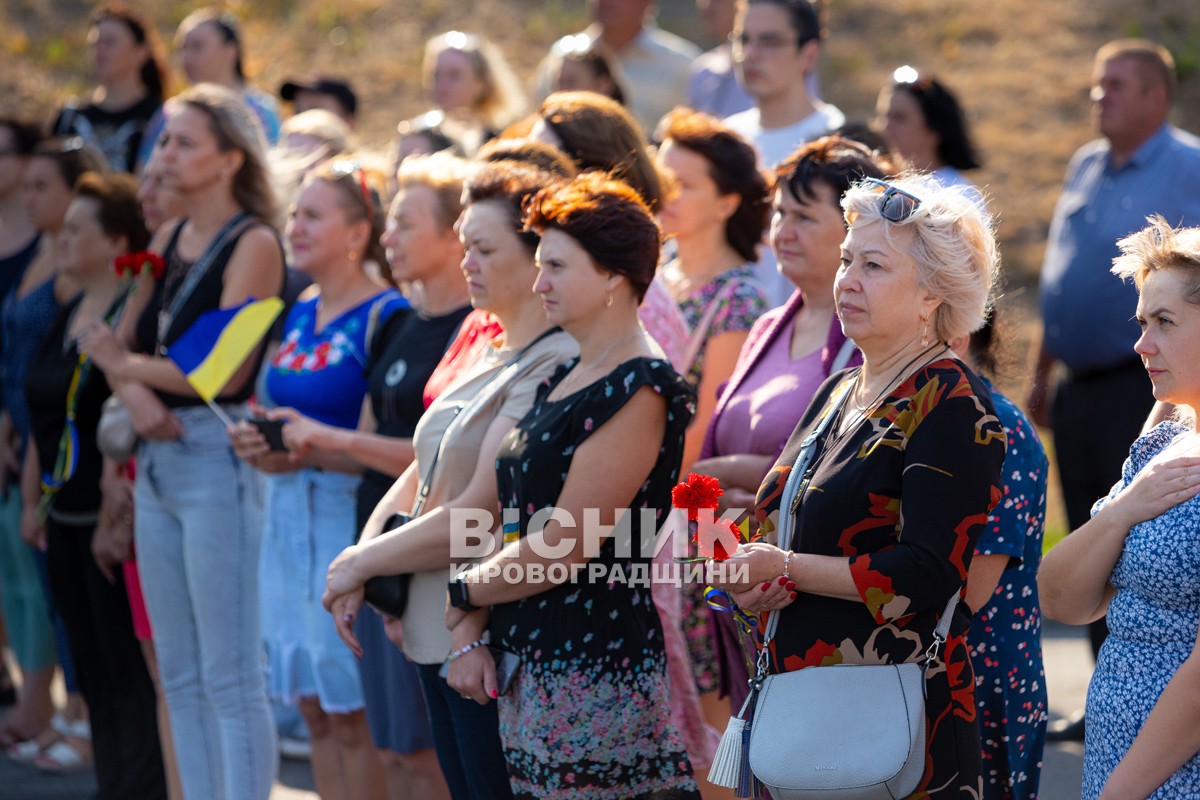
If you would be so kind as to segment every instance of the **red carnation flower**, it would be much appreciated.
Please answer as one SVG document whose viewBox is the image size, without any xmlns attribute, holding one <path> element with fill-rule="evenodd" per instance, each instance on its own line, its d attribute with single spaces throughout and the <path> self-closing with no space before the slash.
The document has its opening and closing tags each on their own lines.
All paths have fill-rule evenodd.
<svg viewBox="0 0 1200 800">
<path fill-rule="evenodd" d="M 724 493 L 717 479 L 703 474 L 689 473 L 686 482 L 677 485 L 672 491 L 672 503 L 675 508 L 687 510 L 689 521 L 695 521 L 698 517 L 698 510 L 702 508 L 715 509 L 719 506 L 719 499 Z"/>
</svg>

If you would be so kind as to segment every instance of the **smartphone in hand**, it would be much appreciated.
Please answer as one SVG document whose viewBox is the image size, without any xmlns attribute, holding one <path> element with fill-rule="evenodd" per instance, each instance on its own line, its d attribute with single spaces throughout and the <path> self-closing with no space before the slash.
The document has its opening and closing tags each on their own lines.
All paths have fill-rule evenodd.
<svg viewBox="0 0 1200 800">
<path fill-rule="evenodd" d="M 284 444 L 282 433 L 283 421 L 257 417 L 246 420 L 252 425 L 264 436 L 271 451 L 278 452 L 286 452 L 288 448 Z"/>
</svg>

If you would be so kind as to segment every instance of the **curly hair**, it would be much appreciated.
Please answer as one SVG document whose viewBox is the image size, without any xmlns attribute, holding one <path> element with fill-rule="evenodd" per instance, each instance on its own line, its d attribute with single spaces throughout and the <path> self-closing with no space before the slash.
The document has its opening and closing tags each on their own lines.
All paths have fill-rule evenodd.
<svg viewBox="0 0 1200 800">
<path fill-rule="evenodd" d="M 525 228 L 540 232 L 550 229 L 562 231 L 576 241 L 601 269 L 626 277 L 639 304 L 653 279 L 658 264 L 661 235 L 658 225 L 646 204 L 631 186 L 602 173 L 589 171 L 566 183 L 543 189 L 526 202 L 524 217 Z"/>
<path fill-rule="evenodd" d="M 933 176 L 917 174 L 891 181 L 890 186 L 919 198 L 919 203 L 908 217 L 899 222 L 884 220 L 878 188 L 861 183 L 854 185 L 843 197 L 842 206 L 852 227 L 870 224 L 883 224 L 885 240 L 891 248 L 915 260 L 919 285 L 940 300 L 931 321 L 931 332 L 937 340 L 947 342 L 975 331 L 984 324 L 999 268 L 999 255 L 990 219 L 963 187 L 944 187 Z"/>
<path fill-rule="evenodd" d="M 725 222 L 725 239 L 739 256 L 748 262 L 757 261 L 757 248 L 767 224 L 770 211 L 767 180 L 757 167 L 757 155 L 751 144 L 716 119 L 706 114 L 679 107 L 669 113 L 663 138 L 702 157 L 708 165 L 707 171 L 720 195 L 739 195 L 739 205 Z"/>
</svg>

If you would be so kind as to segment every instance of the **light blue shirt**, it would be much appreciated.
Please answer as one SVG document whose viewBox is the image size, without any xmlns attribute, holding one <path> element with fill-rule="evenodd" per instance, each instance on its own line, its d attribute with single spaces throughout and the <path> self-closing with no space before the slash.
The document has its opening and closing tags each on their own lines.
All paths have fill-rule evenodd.
<svg viewBox="0 0 1200 800">
<path fill-rule="evenodd" d="M 1073 370 L 1089 371 L 1116 366 L 1135 357 L 1132 348 L 1140 332 L 1134 318 L 1138 295 L 1134 285 L 1122 281 L 1111 273 L 1112 261 L 1119 253 L 1116 241 L 1145 227 L 1147 215 L 1160 214 L 1172 225 L 1200 226 L 1200 138 L 1165 124 L 1120 169 L 1113 168 L 1108 140 L 1098 140 L 1084 146 L 1073 156 L 1050 229 L 1041 274 L 1040 300 L 1045 345 L 1052 355 Z"/>
</svg>

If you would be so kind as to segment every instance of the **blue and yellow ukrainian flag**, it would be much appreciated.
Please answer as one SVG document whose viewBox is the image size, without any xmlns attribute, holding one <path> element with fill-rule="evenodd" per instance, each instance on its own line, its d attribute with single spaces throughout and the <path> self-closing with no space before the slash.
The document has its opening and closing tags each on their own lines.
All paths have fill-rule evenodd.
<svg viewBox="0 0 1200 800">
<path fill-rule="evenodd" d="M 205 402 L 211 403 L 223 389 L 266 334 L 285 305 L 281 299 L 273 297 L 262 300 L 248 300 L 239 306 L 211 311 L 202 315 L 168 348 L 167 355 L 180 369 L 190 384 Z"/>
</svg>

